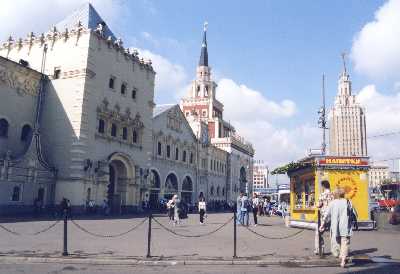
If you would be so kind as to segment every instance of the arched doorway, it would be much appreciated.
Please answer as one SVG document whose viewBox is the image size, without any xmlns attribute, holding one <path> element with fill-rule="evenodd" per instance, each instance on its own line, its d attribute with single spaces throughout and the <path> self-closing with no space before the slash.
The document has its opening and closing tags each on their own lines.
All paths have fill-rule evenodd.
<svg viewBox="0 0 400 274">
<path fill-rule="evenodd" d="M 188 204 L 192 204 L 192 200 L 193 186 L 191 178 L 189 176 L 185 176 L 185 177 L 182 184 L 182 194 L 181 192 L 182 201 L 183 201 Z"/>
<path fill-rule="evenodd" d="M 111 213 L 116 214 L 121 214 L 124 210 L 127 205 L 127 189 L 129 177 L 128 172 L 128 168 L 130 168 L 124 160 L 117 158 L 114 159 L 109 162 L 109 183 L 107 186 L 107 200 L 110 207 Z"/>
<path fill-rule="evenodd" d="M 244 192 L 246 192 L 246 185 L 247 181 L 246 176 L 246 171 L 244 167 L 241 167 L 240 171 L 239 184 L 239 190 Z"/>
<path fill-rule="evenodd" d="M 149 202 L 149 207 L 152 209 L 158 209 L 159 207 L 159 203 L 160 183 L 160 179 L 159 175 L 156 170 L 151 170 L 149 176 L 149 189 L 150 193 Z"/>
<path fill-rule="evenodd" d="M 175 174 L 174 173 L 170 173 L 167 177 L 165 182 L 164 197 L 167 199 L 171 199 L 173 195 L 178 193 L 178 180 Z"/>
</svg>

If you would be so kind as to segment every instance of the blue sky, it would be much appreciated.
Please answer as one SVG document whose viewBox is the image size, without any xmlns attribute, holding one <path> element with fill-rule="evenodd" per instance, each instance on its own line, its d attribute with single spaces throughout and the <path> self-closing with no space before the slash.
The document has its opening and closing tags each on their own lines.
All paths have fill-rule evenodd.
<svg viewBox="0 0 400 274">
<path fill-rule="evenodd" d="M 197 1 L 178 0 L 174 1 L 136 0 L 91 0 L 94 6 L 116 35 L 122 37 L 124 45 L 139 48 L 143 55 L 152 59 L 157 72 L 156 103 L 177 103 L 194 76 L 200 52 L 203 21 L 209 21 L 208 35 L 209 61 L 213 69 L 214 77 L 219 86 L 217 96 L 225 105 L 225 118 L 235 124 L 238 131 L 255 145 L 257 159 L 263 159 L 272 167 L 303 157 L 306 149 L 318 147 L 320 142 L 320 132 L 316 127 L 317 111 L 321 103 L 321 74 L 325 73 L 327 80 L 327 105 L 332 106 L 336 92 L 338 76 L 342 69 L 341 51 L 350 54 L 347 60 L 355 94 L 359 93 L 359 101 L 367 110 L 367 132 L 371 135 L 400 130 L 398 118 L 400 114 L 400 0 L 378 1 L 347 0 L 323 1 L 249 1 L 229 0 L 213 1 L 209 0 Z M 0 37 L 3 41 L 9 34 L 24 35 L 32 30 L 37 33 L 45 31 L 87 0 L 42 0 L 40 6 L 34 0 L 1 0 L 3 5 L 0 15 L 4 19 L 0 29 Z M 373 159 L 386 159 L 400 156 L 398 139 L 397 135 L 388 138 L 369 141 L 370 154 Z"/>
</svg>

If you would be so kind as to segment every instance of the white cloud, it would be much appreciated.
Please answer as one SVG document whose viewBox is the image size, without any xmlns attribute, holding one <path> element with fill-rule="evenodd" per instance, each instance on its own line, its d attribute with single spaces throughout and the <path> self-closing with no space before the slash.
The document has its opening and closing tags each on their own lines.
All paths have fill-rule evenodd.
<svg viewBox="0 0 400 274">
<path fill-rule="evenodd" d="M 368 85 L 361 90 L 357 96 L 357 100 L 365 107 L 366 111 L 367 136 L 373 136 L 400 131 L 400 92 L 393 95 L 385 95 L 377 91 L 375 85 Z M 368 138 L 368 152 L 371 157 L 376 160 L 394 158 L 400 156 L 399 154 L 400 140 L 399 135 L 390 135 L 383 137 Z"/>
<path fill-rule="evenodd" d="M 377 91 L 375 85 L 368 85 L 361 90 L 357 95 L 357 99 L 360 104 L 366 108 L 367 127 L 367 131 L 369 135 L 374 135 L 386 132 L 390 132 L 400 130 L 400 93 L 393 95 L 385 95 Z"/>
<path fill-rule="evenodd" d="M 166 103 L 167 102 L 171 102 L 171 100 L 177 100 L 181 98 L 179 95 L 181 95 L 183 90 L 187 87 L 188 80 L 186 72 L 184 68 L 180 65 L 172 62 L 163 56 L 159 55 L 147 50 L 143 50 L 139 49 L 140 54 L 143 58 L 152 60 L 153 66 L 156 72 L 156 82 L 155 84 L 156 102 Z"/>
<path fill-rule="evenodd" d="M 262 93 L 251 89 L 244 85 L 239 85 L 230 79 L 223 78 L 218 83 L 217 94 L 217 98 L 224 103 L 226 113 L 230 116 L 228 118 L 243 121 L 248 121 L 254 119 L 267 120 L 279 117 L 289 117 L 293 116 L 296 110 L 296 106 L 294 102 L 289 100 L 284 100 L 281 102 L 275 102 L 264 97 Z"/>
<path fill-rule="evenodd" d="M 380 77 L 385 78 L 400 77 L 400 0 L 391 0 L 387 2 L 376 12 L 374 21 L 367 23 L 356 36 L 353 43 L 351 54 L 351 56 L 355 64 L 355 69 L 359 72 L 363 73 L 371 77 L 376 78 Z"/>
<path fill-rule="evenodd" d="M 308 148 L 319 148 L 321 137 L 321 133 L 319 129 L 308 124 L 301 125 L 291 128 L 286 126 L 288 117 L 292 119 L 296 112 L 296 104 L 290 100 L 284 100 L 280 102 L 276 102 L 267 98 L 259 91 L 253 90 L 246 86 L 237 84 L 233 80 L 224 78 L 218 82 L 217 95 L 218 99 L 224 104 L 224 117 L 229 120 L 235 127 L 238 133 L 243 136 L 254 145 L 256 152 L 256 158 L 264 161 L 273 168 L 305 156 Z"/>
<path fill-rule="evenodd" d="M 50 29 L 50 27 L 63 19 L 69 14 L 80 7 L 82 4 L 87 3 L 87 0 L 39 0 L 1 0 L 0 16 L 1 20 L 0 29 L 0 37 L 1 41 L 5 40 L 11 34 L 14 38 L 23 37 L 32 31 L 36 33 L 44 32 Z M 124 3 L 122 1 L 108 0 L 92 0 L 91 2 L 99 13 L 112 29 L 113 25 L 117 25 L 117 23 L 123 10 Z"/>
</svg>

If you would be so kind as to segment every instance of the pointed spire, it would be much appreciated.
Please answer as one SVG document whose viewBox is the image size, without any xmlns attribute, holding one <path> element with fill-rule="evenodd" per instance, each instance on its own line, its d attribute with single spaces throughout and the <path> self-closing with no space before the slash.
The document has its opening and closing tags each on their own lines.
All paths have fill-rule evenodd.
<svg viewBox="0 0 400 274">
<path fill-rule="evenodd" d="M 203 39 L 202 43 L 201 54 L 199 62 L 199 66 L 208 66 L 208 59 L 207 42 L 206 35 L 208 23 L 206 22 L 204 23 L 203 34 Z"/>
</svg>

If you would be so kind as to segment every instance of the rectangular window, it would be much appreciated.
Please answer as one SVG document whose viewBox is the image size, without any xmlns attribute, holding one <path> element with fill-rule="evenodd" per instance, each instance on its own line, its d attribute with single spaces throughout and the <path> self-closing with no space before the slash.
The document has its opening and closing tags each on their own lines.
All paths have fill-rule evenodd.
<svg viewBox="0 0 400 274">
<path fill-rule="evenodd" d="M 128 131 L 127 127 L 125 127 L 123 128 L 123 132 L 122 136 L 123 140 L 127 140 L 128 135 Z"/>
<path fill-rule="evenodd" d="M 133 89 L 131 95 L 132 99 L 136 100 L 136 94 L 137 96 L 136 92 L 137 93 L 136 89 Z"/>
<path fill-rule="evenodd" d="M 112 137 L 116 137 L 117 135 L 117 128 L 116 124 L 113 123 L 111 129 L 111 135 Z"/>
<path fill-rule="evenodd" d="M 184 162 L 186 162 L 186 151 L 183 151 L 182 160 Z"/>
<path fill-rule="evenodd" d="M 103 134 L 105 131 L 105 123 L 103 119 L 99 119 L 98 130 L 99 133 Z"/>
<path fill-rule="evenodd" d="M 167 157 L 170 158 L 170 145 L 167 145 Z"/>
<path fill-rule="evenodd" d="M 114 89 L 115 83 L 115 77 L 113 76 L 111 76 L 109 80 L 109 88 Z"/>
<path fill-rule="evenodd" d="M 161 156 L 162 154 L 162 146 L 161 142 L 158 142 L 158 155 Z"/>
<path fill-rule="evenodd" d="M 180 149 L 176 148 L 175 155 L 175 160 L 179 160 L 179 150 Z"/>
</svg>

